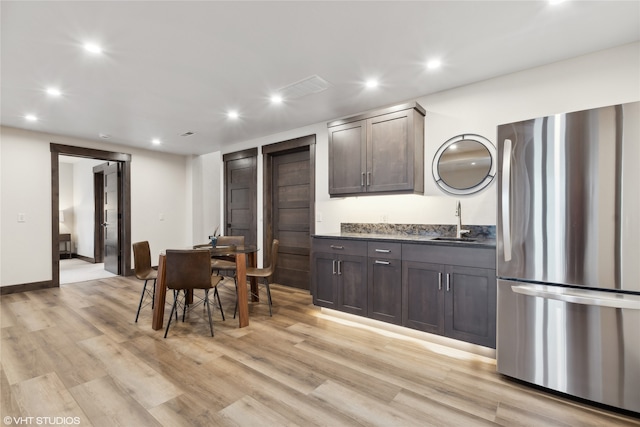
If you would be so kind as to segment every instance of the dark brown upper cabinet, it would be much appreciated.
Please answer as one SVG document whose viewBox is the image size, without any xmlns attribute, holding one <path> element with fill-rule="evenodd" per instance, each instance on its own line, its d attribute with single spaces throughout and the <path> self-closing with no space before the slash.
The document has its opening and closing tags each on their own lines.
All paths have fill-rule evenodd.
<svg viewBox="0 0 640 427">
<path fill-rule="evenodd" d="M 424 194 L 424 108 L 417 103 L 408 103 L 328 123 L 329 143 L 329 192 L 331 197 L 341 197 L 353 195 L 374 194 L 413 193 Z"/>
</svg>

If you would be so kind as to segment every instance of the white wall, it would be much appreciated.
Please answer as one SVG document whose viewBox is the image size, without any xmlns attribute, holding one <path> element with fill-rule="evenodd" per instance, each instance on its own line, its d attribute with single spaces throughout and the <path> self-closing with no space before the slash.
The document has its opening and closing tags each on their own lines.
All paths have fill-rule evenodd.
<svg viewBox="0 0 640 427">
<path fill-rule="evenodd" d="M 106 162 L 104 160 L 82 159 L 77 159 L 73 166 L 73 176 L 74 192 L 73 203 L 74 225 L 72 239 L 76 248 L 74 253 L 89 258 L 94 258 L 94 237 L 95 231 L 94 227 L 95 215 L 94 176 L 93 167 Z"/>
<path fill-rule="evenodd" d="M 206 243 L 209 235 L 213 235 L 214 231 L 219 227 L 219 234 L 222 229 L 221 221 L 222 223 L 221 202 L 222 173 L 223 168 L 221 152 L 214 152 L 192 158 L 191 162 L 193 197 L 193 219 L 192 238 L 193 244 Z"/>
<path fill-rule="evenodd" d="M 73 206 L 73 199 L 74 195 L 73 188 L 74 184 L 73 177 L 73 165 L 60 163 L 59 168 L 59 211 L 63 212 L 64 216 L 64 222 L 59 222 L 59 234 L 72 234 L 72 240 L 70 244 L 61 242 L 60 245 L 60 251 L 64 250 L 65 245 L 70 245 L 71 252 L 74 252 L 73 239 L 73 233 L 75 226 L 75 218 Z"/>
<path fill-rule="evenodd" d="M 186 157 L 131 148 L 103 142 L 85 140 L 6 127 L 0 127 L 0 235 L 0 285 L 4 286 L 52 280 L 51 233 L 51 167 L 50 142 L 131 154 L 132 241 L 149 240 L 153 259 L 163 250 L 188 246 L 191 242 L 186 231 L 191 229 L 191 213 L 188 204 L 190 188 Z M 18 213 L 25 215 L 25 222 L 18 222 Z"/>
<path fill-rule="evenodd" d="M 486 137 L 496 145 L 496 127 L 501 124 L 557 113 L 640 100 L 640 42 L 619 47 L 426 96 L 416 96 L 416 100 L 426 109 L 425 128 L 425 195 L 368 196 L 343 198 L 330 198 L 328 194 L 328 136 L 325 122 L 236 144 L 226 149 L 225 153 L 256 147 L 310 134 L 316 133 L 316 234 L 340 232 L 340 222 L 382 222 L 384 216 L 389 223 L 454 224 L 456 220 L 454 213 L 456 200 L 461 200 L 464 224 L 491 225 L 496 224 L 496 188 L 495 181 L 484 192 L 471 196 L 448 196 L 436 187 L 431 174 L 432 159 L 439 146 L 451 137 L 463 133 L 475 133 Z M 258 172 L 258 213 L 258 237 L 262 237 L 262 174 Z M 263 164 L 259 155 L 258 164 Z"/>
</svg>

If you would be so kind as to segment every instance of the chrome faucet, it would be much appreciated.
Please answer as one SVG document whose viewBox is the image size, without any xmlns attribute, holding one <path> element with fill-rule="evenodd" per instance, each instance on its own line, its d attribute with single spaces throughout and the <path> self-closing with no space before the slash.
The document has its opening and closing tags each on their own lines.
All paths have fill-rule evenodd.
<svg viewBox="0 0 640 427">
<path fill-rule="evenodd" d="M 457 201 L 457 205 L 455 214 L 457 218 L 456 238 L 461 238 L 463 234 L 467 234 L 471 231 L 467 229 L 462 229 L 461 210 L 461 206 L 460 201 Z"/>
</svg>

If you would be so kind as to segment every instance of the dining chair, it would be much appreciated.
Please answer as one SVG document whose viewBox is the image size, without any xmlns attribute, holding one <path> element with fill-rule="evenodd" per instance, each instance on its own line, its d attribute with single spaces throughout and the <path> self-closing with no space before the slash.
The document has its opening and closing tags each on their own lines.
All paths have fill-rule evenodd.
<svg viewBox="0 0 640 427">
<path fill-rule="evenodd" d="M 209 291 L 214 288 L 214 299 L 217 298 L 219 307 L 224 321 L 224 315 L 217 288 L 222 278 L 221 276 L 212 276 L 211 271 L 210 252 L 206 250 L 197 249 L 193 250 L 166 250 L 165 281 L 167 288 L 173 290 L 174 296 L 174 301 L 165 332 L 164 338 L 166 338 L 174 313 L 177 308 L 180 291 L 183 291 L 185 298 L 183 301 L 183 322 L 184 322 L 187 308 L 190 304 L 186 300 L 186 296 L 189 291 L 196 297 L 194 290 L 199 289 L 204 290 L 204 298 L 201 299 L 207 310 L 211 334 L 213 338 L 214 332 L 209 299 Z M 191 304 L 190 310 L 196 307 L 199 304 Z"/>
<path fill-rule="evenodd" d="M 144 283 L 140 297 L 140 300 L 135 319 L 137 323 L 145 296 L 150 296 L 152 308 L 154 308 L 155 294 L 157 275 L 157 271 L 152 268 L 151 262 L 150 249 L 148 241 L 142 241 L 140 242 L 133 243 L 134 267 L 134 273 L 137 279 L 144 280 Z M 150 280 L 153 280 L 153 284 L 152 289 L 147 289 L 147 285 Z"/>
<path fill-rule="evenodd" d="M 263 278 L 268 300 L 269 310 L 270 317 L 272 314 L 272 299 L 270 289 L 270 281 L 275 271 L 278 258 L 279 240 L 273 239 L 271 247 L 271 257 L 269 266 L 261 268 L 248 267 L 246 273 L 247 278 Z M 234 311 L 234 319 L 236 316 L 238 304 L 236 300 L 236 307 Z"/>
<path fill-rule="evenodd" d="M 235 260 L 231 257 L 226 257 L 222 258 L 211 258 L 211 265 L 212 271 L 216 271 L 219 275 L 221 271 L 227 271 L 233 273 L 227 277 L 232 277 L 236 282 L 236 264 Z M 219 236 L 217 242 L 217 246 L 233 245 L 238 246 L 243 246 L 245 241 L 245 236 Z"/>
</svg>

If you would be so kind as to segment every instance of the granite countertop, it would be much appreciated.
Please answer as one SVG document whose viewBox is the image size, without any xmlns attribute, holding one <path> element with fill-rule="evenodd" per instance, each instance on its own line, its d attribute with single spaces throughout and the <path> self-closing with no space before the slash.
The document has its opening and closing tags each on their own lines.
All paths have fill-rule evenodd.
<svg viewBox="0 0 640 427">
<path fill-rule="evenodd" d="M 343 232 L 339 233 L 332 233 L 313 235 L 313 237 L 320 238 L 337 238 L 353 240 L 382 240 L 391 242 L 406 243 L 414 243 L 460 247 L 471 247 L 496 248 L 496 240 L 492 238 L 488 238 L 480 236 L 473 238 L 473 241 L 464 240 L 458 241 L 434 240 L 439 237 L 451 237 L 449 236 L 427 235 L 397 234 L 358 233 L 348 232 Z"/>
</svg>

